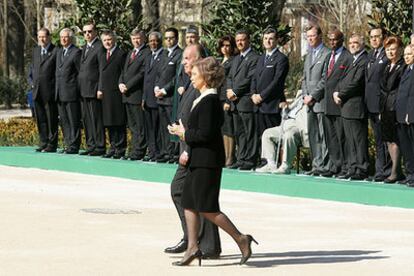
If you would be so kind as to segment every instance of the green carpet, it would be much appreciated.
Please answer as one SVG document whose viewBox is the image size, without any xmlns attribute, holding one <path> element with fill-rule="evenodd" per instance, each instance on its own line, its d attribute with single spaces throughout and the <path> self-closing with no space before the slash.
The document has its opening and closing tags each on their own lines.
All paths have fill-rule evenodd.
<svg viewBox="0 0 414 276">
<path fill-rule="evenodd" d="M 414 189 L 401 185 L 393 185 L 360 181 L 344 181 L 326 178 L 297 175 L 267 175 L 224 169 L 221 188 L 228 189 L 273 194 L 297 197 L 310 198 L 344 202 L 351 202 L 372 205 L 408 208 L 414 208 Z M 36 153 L 32 147 L 0 147 L 0 165 L 4 165 L 20 167 L 47 169 L 96 175 L 117 177 L 154 182 L 170 183 L 176 170 L 176 165 L 151 163 L 138 161 L 125 161 L 75 155 Z"/>
</svg>

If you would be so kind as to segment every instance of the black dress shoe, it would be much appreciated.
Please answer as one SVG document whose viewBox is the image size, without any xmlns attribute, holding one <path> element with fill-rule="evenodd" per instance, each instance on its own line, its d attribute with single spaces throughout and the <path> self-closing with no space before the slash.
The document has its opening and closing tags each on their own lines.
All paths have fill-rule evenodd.
<svg viewBox="0 0 414 276">
<path fill-rule="evenodd" d="M 333 177 L 334 175 L 334 173 L 329 171 L 327 172 L 325 172 L 320 175 L 320 176 L 325 177 Z"/>
<path fill-rule="evenodd" d="M 34 150 L 37 152 L 41 152 L 47 147 L 39 147 Z"/>
<path fill-rule="evenodd" d="M 219 259 L 220 257 L 220 253 L 212 252 L 202 252 L 202 259 Z"/>
<path fill-rule="evenodd" d="M 93 151 L 88 154 L 90 156 L 102 156 L 106 153 L 102 151 Z"/>
<path fill-rule="evenodd" d="M 406 177 L 405 179 L 397 181 L 398 184 L 401 184 L 406 185 L 409 181 Z"/>
<path fill-rule="evenodd" d="M 44 153 L 52 153 L 56 152 L 56 148 L 48 147 L 45 148 L 41 151 Z"/>
<path fill-rule="evenodd" d="M 188 242 L 184 240 L 181 240 L 177 245 L 170 247 L 165 248 L 164 252 L 166 253 L 170 253 L 174 254 L 178 253 L 182 253 L 186 251 L 188 244 Z"/>
<path fill-rule="evenodd" d="M 414 187 L 414 182 L 412 179 L 411 181 L 409 181 L 405 184 L 409 187 Z"/>
<path fill-rule="evenodd" d="M 79 150 L 73 149 L 69 150 L 67 150 L 66 149 L 65 154 L 78 154 L 79 152 Z"/>
<path fill-rule="evenodd" d="M 342 174 L 337 176 L 338 179 L 349 179 L 356 175 L 355 173 L 345 173 L 347 174 Z"/>
<path fill-rule="evenodd" d="M 94 151 L 88 150 L 85 151 L 81 152 L 80 151 L 79 155 L 88 155 L 92 152 Z"/>
<path fill-rule="evenodd" d="M 366 176 L 368 175 L 362 174 L 357 173 L 353 175 L 349 178 L 352 180 L 364 180 L 368 177 Z"/>
<path fill-rule="evenodd" d="M 156 157 L 150 156 L 145 156 L 142 160 L 146 162 L 153 161 L 157 160 L 154 158 Z"/>
<path fill-rule="evenodd" d="M 237 169 L 244 165 L 242 162 L 235 162 L 235 163 L 227 168 L 231 169 Z"/>
<path fill-rule="evenodd" d="M 157 158 L 156 161 L 158 163 L 166 163 L 169 159 L 165 157 L 159 157 L 161 158 Z"/>
<path fill-rule="evenodd" d="M 115 154 L 111 157 L 114 159 L 121 159 L 126 160 L 123 158 L 125 158 L 123 154 Z"/>
<path fill-rule="evenodd" d="M 248 164 L 244 164 L 238 168 L 240 169 L 238 170 L 251 170 L 255 168 L 255 166 L 253 165 Z"/>
<path fill-rule="evenodd" d="M 111 158 L 115 155 L 113 154 L 115 153 L 109 152 L 101 156 L 104 158 Z"/>
<path fill-rule="evenodd" d="M 378 176 L 374 176 L 373 181 L 376 182 L 383 182 L 386 178 L 387 177 L 380 175 L 376 175 Z"/>
</svg>

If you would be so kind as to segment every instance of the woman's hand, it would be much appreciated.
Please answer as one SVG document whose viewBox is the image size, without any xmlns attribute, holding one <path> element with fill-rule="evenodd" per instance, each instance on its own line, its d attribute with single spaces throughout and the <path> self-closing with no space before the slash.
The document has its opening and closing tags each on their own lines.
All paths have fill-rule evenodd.
<svg viewBox="0 0 414 276">
<path fill-rule="evenodd" d="M 182 123 L 181 118 L 179 121 L 179 124 L 175 124 L 169 125 L 167 126 L 169 133 L 173 135 L 177 135 L 181 140 L 184 140 L 184 137 L 185 129 Z"/>
</svg>

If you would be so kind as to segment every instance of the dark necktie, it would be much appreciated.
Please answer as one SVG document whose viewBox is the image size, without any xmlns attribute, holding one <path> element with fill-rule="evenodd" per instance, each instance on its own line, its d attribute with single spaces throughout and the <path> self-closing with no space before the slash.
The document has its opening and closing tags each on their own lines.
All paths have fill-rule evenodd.
<svg viewBox="0 0 414 276">
<path fill-rule="evenodd" d="M 106 56 L 106 60 L 108 63 L 111 55 L 111 54 L 110 50 L 107 50 Z"/>
<path fill-rule="evenodd" d="M 150 67 L 151 69 L 157 56 L 156 53 L 152 53 L 152 57 L 150 63 Z"/>
<path fill-rule="evenodd" d="M 335 50 L 332 50 L 332 51 L 329 64 L 328 66 L 328 70 L 327 75 L 329 77 L 333 71 L 335 63 Z"/>
<path fill-rule="evenodd" d="M 88 53 L 91 48 L 91 46 L 89 45 L 87 45 L 84 53 L 84 57 L 86 57 Z"/>
<path fill-rule="evenodd" d="M 135 49 L 134 49 L 131 54 L 129 63 L 131 63 L 135 60 L 137 52 Z"/>
<path fill-rule="evenodd" d="M 47 54 L 47 50 L 43 48 L 42 47 L 41 54 L 41 60 L 42 62 L 45 58 Z"/>
<path fill-rule="evenodd" d="M 270 60 L 271 55 L 270 54 L 266 54 L 265 60 L 265 64 L 267 64 Z"/>
<path fill-rule="evenodd" d="M 378 57 L 378 49 L 375 49 L 374 52 L 373 58 L 375 61 Z"/>
</svg>

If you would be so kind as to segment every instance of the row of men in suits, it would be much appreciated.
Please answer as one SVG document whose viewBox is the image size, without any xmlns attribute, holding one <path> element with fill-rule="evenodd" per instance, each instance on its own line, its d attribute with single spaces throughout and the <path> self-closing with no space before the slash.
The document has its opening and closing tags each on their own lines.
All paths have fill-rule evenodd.
<svg viewBox="0 0 414 276">
<path fill-rule="evenodd" d="M 80 154 L 118 158 L 125 158 L 126 144 L 126 124 L 131 131 L 132 141 L 129 156 L 131 160 L 142 159 L 148 151 L 150 159 L 167 160 L 175 153 L 166 127 L 171 121 L 173 98 L 176 81 L 176 73 L 181 63 L 181 55 L 182 51 L 178 45 L 178 31 L 174 28 L 166 29 L 165 36 L 167 49 L 162 49 L 162 35 L 156 31 L 149 35 L 149 42 L 147 47 L 145 33 L 135 29 L 131 34 L 131 42 L 134 48 L 127 53 L 117 46 L 115 33 L 104 31 L 99 39 L 94 23 L 87 23 L 83 28 L 84 37 L 87 43 L 79 50 L 73 43 L 73 32 L 69 29 L 63 29 L 60 33 L 61 48 L 56 47 L 51 43 L 49 30 L 43 28 L 38 31 L 38 46 L 34 48 L 32 67 L 34 101 L 40 144 L 36 150 L 43 152 L 56 152 L 57 148 L 58 125 L 59 117 L 62 127 L 65 146 L 63 152 L 69 154 L 79 153 L 81 120 L 85 129 L 87 150 Z M 105 129 L 109 130 L 110 150 L 105 151 Z"/>
</svg>

